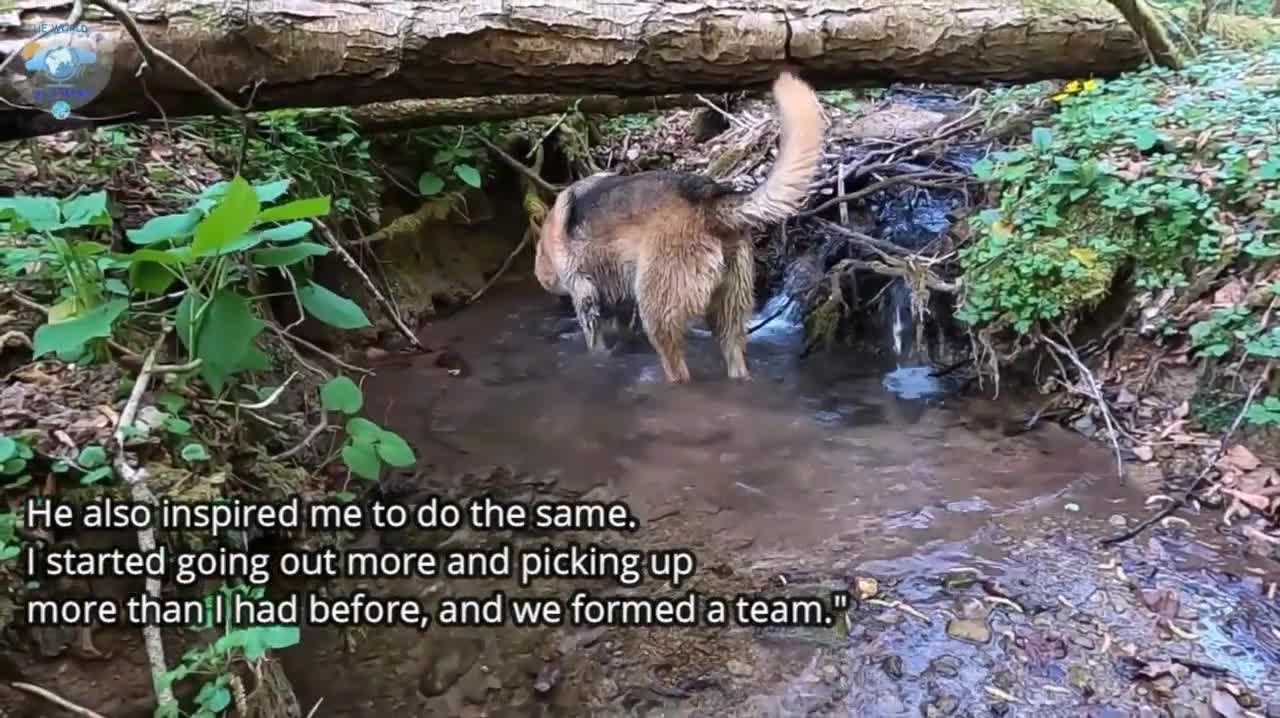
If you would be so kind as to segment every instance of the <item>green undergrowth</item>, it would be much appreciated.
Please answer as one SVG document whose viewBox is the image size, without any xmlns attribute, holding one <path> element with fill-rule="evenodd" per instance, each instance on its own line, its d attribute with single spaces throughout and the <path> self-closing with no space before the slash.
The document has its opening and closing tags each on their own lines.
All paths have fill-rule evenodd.
<svg viewBox="0 0 1280 718">
<path fill-rule="evenodd" d="M 1243 287 L 1264 287 L 1232 307 L 1215 309 L 1207 319 L 1188 328 L 1194 351 L 1209 360 L 1260 361 L 1280 357 L 1280 328 L 1262 325 L 1265 311 L 1280 283 L 1272 284 L 1280 240 L 1280 48 L 1254 52 L 1210 50 L 1180 73 L 1153 67 L 1108 81 L 1074 82 L 1052 99 L 1060 108 L 1043 126 L 1032 129 L 1028 143 L 995 153 L 975 166 L 975 173 L 995 191 L 999 203 L 972 219 L 973 241 L 958 257 L 963 273 L 960 318 L 989 337 L 1024 346 L 1038 333 L 1068 328 L 1123 285 L 1135 291 L 1137 304 L 1150 307 L 1165 292 L 1190 302 L 1228 277 L 1238 277 Z M 1278 423 L 1276 398 L 1262 398 L 1249 417 L 1257 423 Z M 1156 329 L 1170 335 L 1187 330 L 1169 313 L 1156 315 Z M 1019 89 L 995 94 L 992 107 L 1007 105 Z"/>
<path fill-rule="evenodd" d="M 344 419 L 330 423 L 343 439 L 331 448 L 271 460 L 263 446 L 295 444 L 304 430 L 295 407 L 282 398 L 292 378 L 280 380 L 293 366 L 271 350 L 279 342 L 262 287 L 272 273 L 285 279 L 293 302 L 311 319 L 344 331 L 371 326 L 363 308 L 324 285 L 315 274 L 315 261 L 334 251 L 319 222 L 335 215 L 330 196 L 297 193 L 290 178 L 252 184 L 238 175 L 190 195 L 182 211 L 152 217 L 130 228 L 117 228 L 107 190 L 57 197 L 22 195 L 0 198 L 0 286 L 26 310 L 44 314 L 30 337 L 32 360 L 57 360 L 68 366 L 61 384 L 40 390 L 38 399 L 61 408 L 68 426 L 86 426 L 96 412 L 94 403 L 120 410 L 145 356 L 159 366 L 133 420 L 117 427 L 124 446 L 116 443 L 116 427 L 103 427 L 92 440 L 77 446 L 60 426 L 41 419 L 40 425 L 0 433 L 0 577 L 8 589 L 0 603 L 0 620 L 7 624 L 24 592 L 41 588 L 21 580 L 17 561 L 24 541 L 22 502 L 36 488 L 56 487 L 60 498 L 74 503 L 103 496 L 128 497 L 126 479 L 131 470 L 145 465 L 153 492 L 177 500 L 217 501 L 241 494 L 255 501 L 302 495 L 350 502 L 392 467 L 408 468 L 418 460 L 410 444 L 362 415 L 364 397 L 357 383 L 342 374 L 314 384 L 298 382 L 324 412 Z M 256 662 L 264 650 L 296 642 L 297 630 L 286 627 L 229 628 L 219 642 L 192 652 L 164 680 L 204 676 L 194 715 L 221 716 L 229 704 L 229 667 L 240 658 Z M 333 462 L 345 469 L 347 480 L 335 488 L 314 480 Z M 197 548 L 209 537 L 182 537 L 180 544 Z M 173 705 L 157 715 L 179 715 Z"/>
</svg>

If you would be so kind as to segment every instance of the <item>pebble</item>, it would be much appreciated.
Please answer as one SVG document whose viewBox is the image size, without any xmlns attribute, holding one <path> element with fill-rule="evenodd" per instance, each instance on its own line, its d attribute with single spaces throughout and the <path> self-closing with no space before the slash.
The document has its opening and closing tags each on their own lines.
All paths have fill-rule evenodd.
<svg viewBox="0 0 1280 718">
<path fill-rule="evenodd" d="M 968 618 L 970 619 L 954 619 L 949 622 L 946 629 L 947 635 L 958 640 L 979 644 L 985 644 L 990 640 L 991 630 L 984 619 Z"/>
<path fill-rule="evenodd" d="M 1126 527 L 1128 522 L 1127 517 L 1119 514 L 1110 516 L 1109 520 L 1109 524 L 1114 527 L 1118 528 L 1122 528 Z"/>
<path fill-rule="evenodd" d="M 742 677 L 748 677 L 753 675 L 753 669 L 749 664 L 735 659 L 732 659 L 726 662 L 726 668 L 731 675 Z"/>
<path fill-rule="evenodd" d="M 435 657 L 430 663 L 419 680 L 419 688 L 424 696 L 433 697 L 441 695 L 451 687 L 469 670 L 479 657 L 483 644 L 477 640 L 460 640 L 448 643 L 443 653 Z"/>
</svg>

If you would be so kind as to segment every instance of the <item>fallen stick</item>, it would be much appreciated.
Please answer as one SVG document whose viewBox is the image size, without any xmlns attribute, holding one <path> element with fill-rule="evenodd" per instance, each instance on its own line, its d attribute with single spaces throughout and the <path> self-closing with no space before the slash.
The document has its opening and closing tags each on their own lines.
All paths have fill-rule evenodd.
<svg viewBox="0 0 1280 718">
<path fill-rule="evenodd" d="M 340 243 L 329 228 L 319 220 L 313 220 L 313 224 L 326 241 L 339 255 L 343 261 L 363 282 L 387 317 L 391 320 L 402 335 L 419 351 L 426 352 L 426 348 L 402 320 L 394 306 L 378 288 L 371 278 L 351 255 Z"/>
<path fill-rule="evenodd" d="M 1108 546 L 1123 542 L 1135 537 L 1151 526 L 1169 516 L 1180 507 L 1184 506 L 1194 492 L 1200 488 L 1221 457 L 1225 454 L 1229 441 L 1237 431 L 1258 393 L 1266 382 L 1275 365 L 1274 360 L 1267 363 L 1262 372 L 1251 388 L 1241 409 L 1206 465 L 1187 488 L 1163 508 L 1133 528 L 1118 535 L 1101 540 L 1099 545 Z"/>
<path fill-rule="evenodd" d="M 1041 340 L 1048 344 L 1056 351 L 1069 359 L 1088 383 L 1091 397 L 1098 405 L 1102 413 L 1114 451 L 1118 476 L 1123 479 L 1124 475 L 1123 457 L 1119 442 L 1115 421 L 1098 382 L 1092 373 L 1072 348 L 1063 345 L 1046 336 L 1042 336 Z M 1065 335 L 1059 332 L 1065 341 L 1069 342 Z M 1068 379 L 1064 372 L 1064 380 Z"/>
<path fill-rule="evenodd" d="M 24 682 L 10 682 L 9 685 L 13 688 L 37 696 L 57 705 L 67 711 L 88 718 L 106 718 L 99 713 L 71 702 L 46 689 Z"/>
</svg>

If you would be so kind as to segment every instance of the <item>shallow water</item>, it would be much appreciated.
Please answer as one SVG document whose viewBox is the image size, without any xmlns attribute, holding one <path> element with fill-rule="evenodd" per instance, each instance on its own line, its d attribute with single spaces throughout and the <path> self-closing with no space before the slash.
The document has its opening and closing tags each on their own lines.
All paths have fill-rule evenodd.
<svg viewBox="0 0 1280 718">
<path fill-rule="evenodd" d="M 422 485 L 461 496 L 483 491 L 529 496 L 538 491 L 627 501 L 645 526 L 634 535 L 601 539 L 631 548 L 689 547 L 698 552 L 700 591 L 772 591 L 826 594 L 874 577 L 876 594 L 849 611 L 847 629 L 435 629 L 425 637 L 406 629 L 370 630 L 352 655 L 332 629 L 315 629 L 286 663 L 305 706 L 324 697 L 325 715 L 369 715 L 372 710 L 408 710 L 411 715 L 715 716 L 1134 715 L 1203 707 L 1216 681 L 1229 677 L 1261 696 L 1280 696 L 1280 609 L 1263 594 L 1277 569 L 1234 561 L 1213 533 L 1152 531 L 1115 549 L 1099 550 L 1097 540 L 1144 516 L 1142 489 L 1117 479 L 1106 449 L 1054 425 L 1007 437 L 922 371 L 849 356 L 797 358 L 801 330 L 782 317 L 753 334 L 748 357 L 755 381 L 736 385 L 725 380 L 712 338 L 694 331 L 689 352 L 693 384 L 667 387 L 654 354 L 642 345 L 619 346 L 610 358 L 588 356 L 570 318 L 536 288 L 515 286 L 424 332 L 426 344 L 458 353 L 466 368 L 451 373 L 427 357 L 392 362 L 365 385 L 371 414 L 413 441 L 432 468 Z M 432 595 L 452 587 L 404 585 L 394 590 Z M 1171 678 L 1155 668 L 1150 679 L 1135 674 L 1148 664 L 1173 666 Z M 344 687 L 333 686 L 329 665 L 343 666 Z"/>
</svg>

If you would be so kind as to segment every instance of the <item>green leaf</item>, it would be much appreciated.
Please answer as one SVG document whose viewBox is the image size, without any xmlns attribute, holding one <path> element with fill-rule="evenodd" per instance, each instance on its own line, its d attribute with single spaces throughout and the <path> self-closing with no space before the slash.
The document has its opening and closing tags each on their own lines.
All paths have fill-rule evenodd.
<svg viewBox="0 0 1280 718">
<path fill-rule="evenodd" d="M 155 217 L 144 223 L 142 227 L 136 230 L 127 230 L 126 234 L 131 243 L 141 245 L 149 245 L 168 240 L 185 239 L 193 234 L 201 218 L 200 213 L 192 211 L 180 214 L 166 215 Z"/>
<path fill-rule="evenodd" d="M 280 247 L 273 247 L 255 251 L 251 256 L 252 262 L 258 267 L 282 267 L 292 265 L 311 257 L 327 255 L 330 251 L 329 247 L 312 242 L 301 242 Z"/>
<path fill-rule="evenodd" d="M 218 686 L 207 694 L 201 696 L 198 701 L 202 707 L 212 712 L 216 715 L 231 705 L 232 699 L 231 693 L 226 687 Z"/>
<path fill-rule="evenodd" d="M 454 166 L 454 173 L 465 183 L 474 188 L 481 188 L 481 175 L 473 166 L 465 164 L 459 164 Z"/>
<path fill-rule="evenodd" d="M 202 444 L 196 443 L 188 443 L 181 449 L 180 454 L 183 460 L 194 463 L 201 462 L 209 460 L 210 456 L 207 450 Z"/>
<path fill-rule="evenodd" d="M 259 202 L 264 204 L 273 202 L 283 196 L 288 190 L 291 184 L 292 179 L 287 178 L 254 186 L 254 192 Z"/>
<path fill-rule="evenodd" d="M 196 332 L 196 314 L 207 299 L 197 291 L 188 290 L 176 309 L 175 324 L 175 331 L 184 347 L 191 356 L 195 357 L 199 338 Z"/>
<path fill-rule="evenodd" d="M 129 269 L 130 286 L 136 291 L 146 294 L 162 294 L 175 282 L 176 276 L 162 264 L 149 261 L 143 261 L 132 264 Z"/>
<path fill-rule="evenodd" d="M 1134 133 L 1133 138 L 1135 146 L 1141 151 L 1147 151 L 1154 147 L 1160 140 L 1160 135 L 1154 130 L 1148 127 L 1138 128 Z"/>
<path fill-rule="evenodd" d="M 221 391 L 227 378 L 237 371 L 248 356 L 256 337 L 266 325 L 254 315 L 248 300 L 231 289 L 225 287 L 216 294 L 201 319 L 197 334 L 195 356 L 203 360 L 200 369 L 202 377 L 216 393 Z M 181 316 L 182 305 L 178 308 Z"/>
<path fill-rule="evenodd" d="M 345 376 L 338 376 L 322 385 L 320 392 L 323 409 L 330 411 L 340 411 L 349 415 L 357 413 L 363 407 L 363 397 L 361 389 L 354 381 Z"/>
<path fill-rule="evenodd" d="M 418 178 L 418 188 L 421 195 L 425 197 L 429 197 L 437 194 L 445 187 L 445 181 L 437 174 L 430 172 L 425 172 Z"/>
<path fill-rule="evenodd" d="M 5 436 L 0 436 L 0 464 L 6 462 L 17 454 L 17 442 L 12 438 Z"/>
<path fill-rule="evenodd" d="M 6 545 L 2 548 L 0 548 L 0 561 L 5 561 L 10 560 L 18 556 L 21 550 L 19 546 L 15 545 Z"/>
<path fill-rule="evenodd" d="M 191 423 L 178 417 L 168 416 L 163 421 L 163 428 L 170 433 L 181 436 L 189 434 L 192 427 Z"/>
<path fill-rule="evenodd" d="M 67 352 L 82 351 L 85 345 L 92 339 L 110 337 L 114 323 L 128 307 L 128 301 L 124 299 L 114 299 L 70 320 L 40 326 L 35 332 L 33 342 L 33 359 L 52 353 L 62 354 Z"/>
<path fill-rule="evenodd" d="M 295 240 L 307 235 L 311 231 L 313 226 L 311 222 L 301 220 L 280 226 L 260 231 L 260 233 L 265 240 L 276 242 L 285 242 Z"/>
<path fill-rule="evenodd" d="M 86 486 L 95 484 L 105 479 L 111 478 L 113 474 L 111 466 L 102 466 L 87 473 L 80 478 L 80 484 Z"/>
<path fill-rule="evenodd" d="M 1267 161 L 1260 166 L 1258 173 L 1258 178 L 1264 180 L 1273 180 L 1280 179 L 1280 158 L 1274 158 Z"/>
<path fill-rule="evenodd" d="M 408 467 L 414 465 L 417 459 L 412 447 L 399 435 L 388 431 L 382 431 L 379 435 L 376 450 L 379 457 L 389 465 L 400 468 Z"/>
<path fill-rule="evenodd" d="M 372 444 L 363 442 L 359 443 L 348 443 L 341 451 L 341 457 L 344 463 L 352 473 L 366 480 L 375 481 L 380 477 L 381 469 L 381 462 Z"/>
<path fill-rule="evenodd" d="M 242 178 L 237 176 L 228 186 L 222 199 L 196 227 L 192 250 L 194 256 L 207 256 L 217 252 L 246 233 L 253 225 L 258 216 L 260 206 L 259 201 L 252 187 Z"/>
<path fill-rule="evenodd" d="M 307 286 L 298 291 L 299 298 L 306 311 L 318 320 L 340 329 L 359 329 L 372 325 L 361 308 L 351 300 L 340 296 L 313 282 L 309 282 Z"/>
<path fill-rule="evenodd" d="M 361 417 L 353 417 L 346 423 L 345 428 L 349 436 L 355 441 L 372 444 L 380 439 L 380 435 L 384 432 L 381 428 L 371 421 Z"/>
<path fill-rule="evenodd" d="M 64 199 L 61 203 L 61 210 L 62 220 L 59 228 L 74 228 L 88 226 L 111 226 L 112 220 L 107 203 L 107 193 L 101 190 L 91 194 Z"/>
<path fill-rule="evenodd" d="M 297 645 L 300 641 L 300 629 L 296 626 L 275 625 L 262 627 L 263 639 L 264 643 L 271 649 L 280 649 Z"/>
<path fill-rule="evenodd" d="M 271 207 L 261 211 L 257 218 L 258 223 L 287 221 L 327 216 L 331 211 L 331 201 L 329 196 L 318 197 L 296 200 L 279 206 Z"/>
<path fill-rule="evenodd" d="M 1052 132 L 1048 128 L 1040 127 L 1035 127 L 1031 133 L 1031 140 L 1033 147 L 1039 150 L 1048 149 L 1052 143 Z"/>
<path fill-rule="evenodd" d="M 105 464 L 107 457 L 105 449 L 100 446 L 92 445 L 81 450 L 78 456 L 76 463 L 81 467 L 87 469 L 91 469 Z"/>
<path fill-rule="evenodd" d="M 17 216 L 21 218 L 33 229 L 43 231 L 58 229 L 60 222 L 60 209 L 57 199 L 46 197 L 14 196 L 8 201 Z"/>
</svg>

